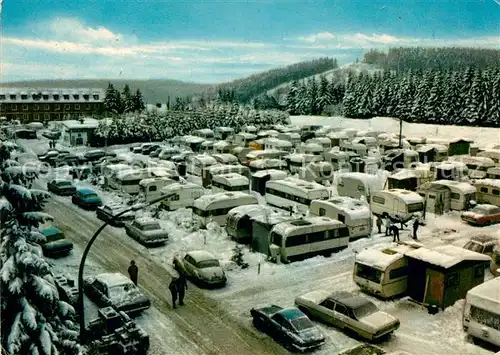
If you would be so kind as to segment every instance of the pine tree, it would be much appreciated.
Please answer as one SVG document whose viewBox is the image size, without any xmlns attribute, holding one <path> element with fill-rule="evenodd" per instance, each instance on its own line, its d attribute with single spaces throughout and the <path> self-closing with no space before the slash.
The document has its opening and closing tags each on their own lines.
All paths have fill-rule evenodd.
<svg viewBox="0 0 500 355">
<path fill-rule="evenodd" d="M 488 112 L 486 117 L 486 123 L 494 127 L 500 127 L 500 71 L 498 68 L 495 73 L 492 73 L 491 93 L 488 106 Z"/>
<path fill-rule="evenodd" d="M 41 211 L 48 192 L 31 189 L 17 183 L 29 184 L 31 179 L 26 177 L 24 170 L 10 164 L 10 154 L 14 146 L 3 143 L 0 146 L 0 166 L 2 173 L 2 180 L 0 180 L 0 213 L 2 252 L 0 256 L 1 263 L 0 280 L 2 292 L 1 302 L 2 318 L 1 340 L 3 349 L 9 354 L 77 354 L 79 350 L 77 342 L 77 327 L 74 321 L 74 309 L 67 303 L 60 301 L 49 264 L 43 257 L 39 243 L 45 238 L 37 229 L 39 224 L 52 218 Z"/>
<path fill-rule="evenodd" d="M 303 81 L 299 85 L 298 89 L 297 100 L 297 113 L 300 114 L 310 114 L 310 106 L 308 92 L 307 87 Z"/>
<path fill-rule="evenodd" d="M 307 83 L 307 91 L 309 106 L 309 110 L 310 114 L 315 115 L 319 114 L 318 113 L 318 108 L 317 104 L 318 96 L 318 86 L 315 78 L 313 76 Z"/>
<path fill-rule="evenodd" d="M 347 117 L 356 117 L 356 112 L 357 80 L 356 76 L 353 72 L 349 72 L 348 77 L 345 94 L 343 100 L 343 114 Z"/>
<path fill-rule="evenodd" d="M 480 70 L 476 70 L 473 75 L 471 85 L 468 93 L 466 96 L 464 109 L 461 114 L 462 118 L 466 123 L 471 124 L 481 124 L 484 120 L 484 97 L 482 79 Z"/>
<path fill-rule="evenodd" d="M 108 88 L 107 88 L 104 100 L 104 107 L 106 112 L 112 113 L 119 114 L 123 113 L 123 104 L 121 98 L 120 92 L 114 88 L 113 84 L 109 83 L 108 84 Z"/>
<path fill-rule="evenodd" d="M 417 77 L 416 91 L 412 106 L 411 115 L 412 120 L 418 122 L 423 122 L 425 115 L 425 110 L 427 99 L 430 94 L 430 80 L 429 73 L 425 73 L 421 76 Z"/>
<path fill-rule="evenodd" d="M 438 70 L 430 75 L 432 75 L 430 86 L 429 96 L 427 98 L 425 103 L 424 114 L 426 121 L 435 123 L 441 121 L 443 112 L 442 102 L 443 98 L 443 82 L 441 74 Z"/>
<path fill-rule="evenodd" d="M 326 77 L 327 76 L 322 75 L 320 78 L 320 83 L 319 87 L 317 103 L 318 111 L 320 113 L 322 113 L 325 107 L 332 104 L 333 100 L 329 89 L 329 83 Z"/>
<path fill-rule="evenodd" d="M 123 108 L 123 112 L 127 113 L 128 112 L 133 112 L 134 110 L 134 104 L 133 97 L 131 93 L 130 88 L 128 84 L 125 84 L 124 88 L 121 95 L 122 102 Z"/>
<path fill-rule="evenodd" d="M 298 88 L 299 84 L 296 80 L 292 82 L 292 83 L 287 94 L 286 103 L 286 108 L 290 115 L 295 115 L 298 113 L 297 110 L 297 104 Z"/>
<path fill-rule="evenodd" d="M 146 106 L 144 101 L 143 96 L 140 90 L 138 89 L 137 89 L 135 94 L 133 97 L 133 111 L 136 112 L 141 112 L 145 110 Z"/>
<path fill-rule="evenodd" d="M 462 98 L 460 90 L 461 86 L 461 80 L 459 72 L 448 72 L 444 82 L 444 88 L 442 104 L 442 110 L 444 118 L 443 123 L 454 124 L 460 123 L 460 116 L 462 108 Z"/>
<path fill-rule="evenodd" d="M 231 261 L 235 262 L 237 265 L 243 269 L 244 269 L 248 268 L 249 264 L 244 261 L 243 256 L 243 251 L 241 247 L 242 246 L 236 245 L 233 249 L 233 256 L 231 257 Z"/>
</svg>

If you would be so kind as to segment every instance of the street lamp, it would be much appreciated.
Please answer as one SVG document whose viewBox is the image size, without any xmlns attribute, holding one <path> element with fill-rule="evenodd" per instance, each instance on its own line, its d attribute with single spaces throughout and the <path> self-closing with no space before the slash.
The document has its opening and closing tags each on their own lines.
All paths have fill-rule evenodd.
<svg viewBox="0 0 500 355">
<path fill-rule="evenodd" d="M 162 201 L 174 195 L 174 192 L 157 198 L 147 203 L 138 203 L 122 211 L 115 215 L 109 220 L 102 225 L 94 234 L 88 243 L 85 249 L 81 259 L 79 267 L 78 280 L 78 301 L 77 306 L 79 315 L 80 331 L 80 343 L 85 345 L 85 330 L 86 332 L 85 323 L 84 305 L 83 284 L 83 275 L 85 263 L 88 254 L 91 247 L 98 236 L 109 223 L 110 222 L 115 220 L 122 215 L 128 212 L 141 210 L 142 209 Z"/>
</svg>

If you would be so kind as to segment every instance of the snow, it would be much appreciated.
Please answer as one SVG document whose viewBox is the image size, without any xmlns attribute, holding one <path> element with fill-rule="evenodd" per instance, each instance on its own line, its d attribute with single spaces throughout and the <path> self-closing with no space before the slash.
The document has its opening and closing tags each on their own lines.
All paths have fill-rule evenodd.
<svg viewBox="0 0 500 355">
<path fill-rule="evenodd" d="M 422 248 L 417 249 L 406 254 L 409 257 L 416 259 L 445 268 L 449 268 L 465 260 L 484 261 L 490 261 L 490 256 L 485 255 L 452 245 L 444 245 L 432 249 Z"/>
<path fill-rule="evenodd" d="M 227 173 L 225 174 L 219 174 L 214 176 L 212 180 L 217 182 L 221 182 L 228 183 L 230 187 L 231 186 L 249 185 L 249 179 L 246 177 L 240 174 L 234 173 Z"/>
<path fill-rule="evenodd" d="M 241 199 L 248 202 L 247 204 L 253 204 L 250 202 L 253 198 L 255 200 L 254 205 L 258 202 L 256 198 L 252 196 L 242 192 L 237 191 L 235 192 L 224 192 L 206 195 L 202 196 L 194 201 L 194 207 L 202 210 L 206 210 L 211 204 L 218 202 Z"/>
<path fill-rule="evenodd" d="M 281 185 L 300 190 L 306 194 L 313 192 L 327 191 L 326 187 L 320 184 L 314 182 L 310 182 L 290 177 L 288 177 L 282 180 L 273 180 L 273 182 Z"/>
<path fill-rule="evenodd" d="M 321 203 L 331 205 L 338 209 L 342 211 L 352 219 L 363 219 L 370 218 L 371 212 L 369 206 L 365 203 L 360 200 L 345 196 L 340 196 L 329 199 L 321 201 Z"/>
<path fill-rule="evenodd" d="M 388 267 L 398 260 L 404 257 L 407 252 L 415 250 L 420 245 L 410 244 L 411 243 L 405 244 L 401 243 L 397 244 L 393 243 L 393 245 L 388 247 L 384 245 L 363 250 L 356 255 L 355 260 L 360 263 L 376 268 L 383 271 Z"/>
<path fill-rule="evenodd" d="M 264 144 L 269 145 L 275 146 L 277 148 L 290 148 L 292 147 L 292 143 L 290 141 L 284 140 L 279 139 L 274 137 L 264 138 Z"/>
<path fill-rule="evenodd" d="M 188 253 L 194 260 L 198 262 L 201 261 L 212 260 L 216 259 L 215 256 L 208 252 L 203 250 L 192 250 L 194 251 L 189 251 Z"/>
<path fill-rule="evenodd" d="M 433 184 L 445 186 L 450 187 L 448 188 L 453 189 L 455 188 L 465 194 L 476 193 L 476 188 L 472 185 L 468 183 L 449 180 L 437 180 L 430 183 Z"/>
<path fill-rule="evenodd" d="M 484 185 L 489 186 L 500 189 L 500 179 L 481 179 L 479 180 L 475 180 L 475 185 Z"/>
<path fill-rule="evenodd" d="M 402 199 L 404 202 L 409 204 L 414 203 L 424 202 L 424 200 L 418 193 L 402 189 L 391 189 L 387 190 L 383 190 L 382 192 L 390 193 Z"/>
<path fill-rule="evenodd" d="M 416 178 L 417 176 L 416 172 L 414 170 L 410 169 L 402 169 L 398 171 L 397 171 L 393 174 L 388 177 L 388 178 L 393 179 L 401 180 L 405 179 Z"/>
<path fill-rule="evenodd" d="M 444 145 L 440 144 L 424 144 L 415 151 L 420 152 L 427 152 L 432 149 L 434 149 L 439 153 L 447 153 L 448 151 L 448 147 Z"/>
<path fill-rule="evenodd" d="M 119 285 L 128 284 L 132 281 L 124 275 L 120 273 L 104 273 L 98 275 L 98 279 L 107 284 L 108 287 L 118 286 Z"/>
<path fill-rule="evenodd" d="M 208 155 L 195 155 L 190 158 L 190 161 L 195 164 L 202 166 L 209 166 L 217 164 L 217 161 L 212 156 Z"/>
<path fill-rule="evenodd" d="M 243 205 L 234 208 L 230 210 L 228 214 L 228 219 L 230 215 L 233 219 L 239 219 L 246 215 L 250 216 L 251 217 L 257 214 L 264 213 L 265 213 L 270 210 L 272 210 L 271 208 L 267 206 L 255 205 Z"/>
<path fill-rule="evenodd" d="M 61 123 L 65 128 L 70 130 L 77 129 L 96 129 L 99 125 L 99 121 L 95 119 L 89 118 L 85 118 L 82 124 L 80 121 L 74 120 L 69 120 L 61 121 Z"/>
<path fill-rule="evenodd" d="M 498 277 L 487 281 L 469 290 L 467 296 L 467 300 L 471 303 L 482 308 L 491 310 L 500 308 L 500 277 Z"/>
<path fill-rule="evenodd" d="M 296 230 L 311 230 L 311 232 L 317 228 L 323 228 L 334 227 L 343 225 L 340 221 L 334 220 L 327 217 L 311 216 L 307 216 L 300 219 L 310 223 L 306 224 L 294 225 L 294 221 L 287 221 L 276 224 L 271 231 L 279 234 L 283 236 L 287 236 L 292 232 Z"/>
</svg>

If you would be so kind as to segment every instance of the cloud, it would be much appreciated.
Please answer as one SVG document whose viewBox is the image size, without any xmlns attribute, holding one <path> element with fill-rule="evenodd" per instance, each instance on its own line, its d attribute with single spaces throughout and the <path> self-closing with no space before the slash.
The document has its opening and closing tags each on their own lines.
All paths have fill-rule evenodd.
<svg viewBox="0 0 500 355">
<path fill-rule="evenodd" d="M 116 42 L 123 40 L 124 35 L 115 33 L 110 30 L 102 26 L 94 28 L 87 26 L 78 19 L 70 18 L 57 18 L 49 22 L 48 27 L 48 31 L 56 37 L 77 42 L 91 43 Z"/>
<path fill-rule="evenodd" d="M 311 43 L 315 43 L 325 41 L 330 41 L 336 39 L 336 36 L 330 32 L 321 32 L 316 34 L 305 36 L 298 37 L 298 40 L 307 42 Z"/>
</svg>

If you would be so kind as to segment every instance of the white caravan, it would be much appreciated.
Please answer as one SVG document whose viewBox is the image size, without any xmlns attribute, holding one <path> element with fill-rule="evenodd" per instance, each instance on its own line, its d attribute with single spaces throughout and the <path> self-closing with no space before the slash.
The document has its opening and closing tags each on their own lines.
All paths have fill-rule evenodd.
<svg viewBox="0 0 500 355">
<path fill-rule="evenodd" d="M 339 221 L 345 224 L 349 230 L 349 237 L 351 241 L 360 238 L 370 236 L 372 232 L 372 215 L 368 204 L 356 199 L 348 197 L 342 197 L 338 196 L 327 200 L 316 200 L 312 201 L 309 210 L 310 215 L 321 216 L 325 216 Z"/>
<path fill-rule="evenodd" d="M 225 140 L 230 137 L 234 135 L 234 129 L 229 127 L 216 127 L 214 131 L 214 138 L 220 140 Z"/>
<path fill-rule="evenodd" d="M 198 222 L 201 227 L 206 227 L 208 223 L 212 221 L 221 226 L 225 226 L 228 212 L 235 207 L 246 205 L 251 205 L 258 204 L 257 198 L 251 195 L 241 192 L 222 192 L 208 195 L 205 195 L 194 201 L 193 206 L 193 218 Z"/>
<path fill-rule="evenodd" d="M 460 211 L 468 209 L 470 206 L 471 201 L 476 201 L 476 188 L 472 185 L 468 183 L 464 182 L 460 182 L 451 180 L 438 180 L 421 186 L 417 191 L 419 194 L 424 193 L 429 187 L 436 186 L 443 186 L 447 187 L 450 191 L 450 209 Z"/>
<path fill-rule="evenodd" d="M 496 179 L 500 180 L 500 167 L 492 167 L 487 170 L 487 174 L 486 178 L 491 179 Z"/>
<path fill-rule="evenodd" d="M 352 152 L 360 156 L 361 157 L 365 157 L 368 153 L 368 149 L 366 145 L 361 143 L 354 143 L 350 141 L 346 141 L 341 143 L 340 148 L 341 151 Z"/>
<path fill-rule="evenodd" d="M 325 161 L 331 163 L 334 169 L 335 170 L 348 169 L 350 168 L 350 164 L 351 154 L 345 151 L 341 151 L 336 147 L 324 153 Z"/>
<path fill-rule="evenodd" d="M 214 138 L 214 132 L 210 129 L 207 128 L 203 129 L 195 130 L 193 133 L 194 136 L 206 139 L 207 140 L 213 140 Z"/>
<path fill-rule="evenodd" d="M 270 232 L 270 245 L 269 250 L 271 258 L 278 261 L 288 262 L 321 254 L 327 256 L 334 252 L 347 248 L 349 241 L 349 235 L 347 227 L 339 221 L 324 217 L 311 216 L 296 220 L 282 222 L 275 225 Z"/>
<path fill-rule="evenodd" d="M 282 132 L 284 133 L 280 133 L 277 137 L 278 139 L 285 140 L 291 142 L 293 146 L 297 146 L 300 145 L 301 141 L 301 137 L 299 133 L 295 132 Z"/>
<path fill-rule="evenodd" d="M 202 170 L 213 165 L 217 164 L 217 160 L 209 155 L 196 155 L 190 157 L 186 169 L 186 173 L 193 176 L 200 177 L 202 176 Z"/>
<path fill-rule="evenodd" d="M 104 181 L 105 185 L 109 187 L 114 189 L 118 189 L 116 177 L 117 177 L 117 175 L 120 171 L 129 170 L 131 169 L 131 166 L 127 164 L 109 164 L 111 165 L 107 165 L 102 169 L 102 173 L 104 177 Z"/>
<path fill-rule="evenodd" d="M 286 140 L 282 140 L 274 137 L 271 137 L 264 139 L 264 149 L 267 150 L 271 149 L 280 150 L 284 151 L 291 152 L 293 148 L 293 146 L 291 142 Z"/>
<path fill-rule="evenodd" d="M 285 159 L 288 163 L 289 169 L 292 174 L 297 173 L 299 172 L 300 168 L 301 168 L 311 163 L 321 161 L 324 159 L 319 155 L 310 154 L 302 153 L 295 153 L 289 155 L 285 157 Z"/>
<path fill-rule="evenodd" d="M 321 144 L 315 143 L 302 143 L 299 148 L 299 152 L 306 154 L 319 155 L 323 154 L 325 150 Z"/>
<path fill-rule="evenodd" d="M 491 158 L 482 156 L 458 155 L 452 156 L 448 158 L 449 161 L 462 163 L 466 165 L 468 169 L 468 176 L 471 178 L 481 179 L 486 177 L 487 171 L 490 168 L 495 167 L 495 162 Z"/>
<path fill-rule="evenodd" d="M 477 154 L 477 157 L 486 157 L 491 159 L 495 164 L 499 165 L 500 163 L 500 149 L 489 149 L 482 151 Z"/>
<path fill-rule="evenodd" d="M 466 332 L 473 337 L 483 340 L 496 346 L 500 346 L 500 277 L 497 277 L 483 283 L 471 289 L 467 292 L 463 315 L 463 327 Z"/>
<path fill-rule="evenodd" d="M 271 180 L 266 182 L 266 186 L 265 199 L 268 204 L 282 209 L 291 210 L 295 205 L 298 211 L 305 214 L 308 210 L 312 200 L 321 199 L 328 199 L 330 196 L 329 190 L 325 186 L 312 182 L 307 182 L 299 179 L 291 178 L 287 178 L 282 180 Z"/>
<path fill-rule="evenodd" d="M 257 138 L 256 134 L 244 132 L 241 132 L 233 136 L 233 144 L 238 145 L 236 146 L 248 147 L 249 143 L 253 141 Z"/>
<path fill-rule="evenodd" d="M 388 190 L 384 190 L 372 193 L 370 200 L 371 212 L 377 216 L 388 216 L 397 221 L 405 222 L 411 219 L 417 212 L 422 213 L 424 209 L 424 198 L 415 192 L 399 189 L 392 189 Z"/>
<path fill-rule="evenodd" d="M 257 192 L 262 195 L 266 194 L 265 193 L 265 189 L 267 181 L 274 180 L 281 180 L 286 178 L 288 174 L 285 171 L 273 169 L 269 169 L 267 170 L 261 170 L 256 172 L 251 175 L 251 186 L 252 190 Z"/>
<path fill-rule="evenodd" d="M 249 193 L 249 186 L 250 182 L 248 178 L 240 174 L 234 173 L 228 173 L 224 174 L 219 174 L 212 177 L 212 193 L 223 192 L 230 192 L 239 191 Z"/>
<path fill-rule="evenodd" d="M 115 182 L 113 187 L 126 193 L 131 194 L 137 194 L 140 192 L 140 188 L 139 184 L 141 180 L 147 178 L 148 176 L 144 169 L 131 169 L 127 170 L 122 170 L 117 173 L 116 176 Z"/>
<path fill-rule="evenodd" d="M 161 177 L 159 178 L 150 178 L 142 179 L 139 183 L 140 193 L 148 203 L 149 202 L 163 195 L 162 194 L 161 189 L 166 186 L 175 183 L 177 181 L 167 177 Z"/>
<path fill-rule="evenodd" d="M 235 155 L 227 153 L 221 153 L 219 154 L 214 154 L 210 155 L 218 162 L 216 163 L 227 165 L 235 165 L 239 164 L 238 158 Z"/>
<path fill-rule="evenodd" d="M 500 180 L 494 179 L 481 179 L 474 182 L 476 189 L 477 202 L 482 203 L 495 205 L 500 207 Z"/>
<path fill-rule="evenodd" d="M 281 159 L 288 154 L 288 152 L 281 150 L 271 149 L 267 149 L 269 150 L 254 150 L 247 153 L 246 158 L 247 163 L 248 163 L 255 160 L 262 159 Z"/>
<path fill-rule="evenodd" d="M 342 196 L 346 196 L 358 199 L 362 196 L 365 196 L 367 199 L 374 193 L 382 190 L 385 183 L 379 176 L 364 173 L 352 172 L 350 173 L 343 173 L 339 175 L 337 182 L 337 191 L 338 195 Z"/>
<path fill-rule="evenodd" d="M 161 204 L 165 209 L 170 210 L 175 210 L 181 208 L 191 207 L 196 199 L 197 199 L 204 195 L 204 189 L 199 185 L 192 183 L 175 183 L 164 186 L 161 190 L 161 195 L 168 195 L 173 194 L 170 198 L 162 201 Z"/>
<path fill-rule="evenodd" d="M 254 172 L 271 169 L 284 170 L 286 170 L 288 166 L 287 162 L 285 160 L 277 159 L 260 159 L 249 162 L 248 167 L 252 173 Z"/>
<path fill-rule="evenodd" d="M 327 137 L 317 137 L 309 139 L 306 142 L 306 144 L 319 144 L 321 147 L 322 145 L 323 151 L 325 151 L 331 149 L 332 145 L 331 144 L 331 140 Z"/>
<path fill-rule="evenodd" d="M 405 242 L 394 244 L 390 247 L 376 247 L 363 250 L 355 255 L 355 263 L 353 273 L 354 282 L 365 292 L 386 299 L 406 294 L 408 281 L 408 260 L 405 255 L 408 252 L 422 247 L 417 243 Z"/>
<path fill-rule="evenodd" d="M 233 149 L 233 144 L 227 141 L 221 141 L 214 142 L 213 149 L 214 153 L 218 154 L 231 153 Z"/>
</svg>

